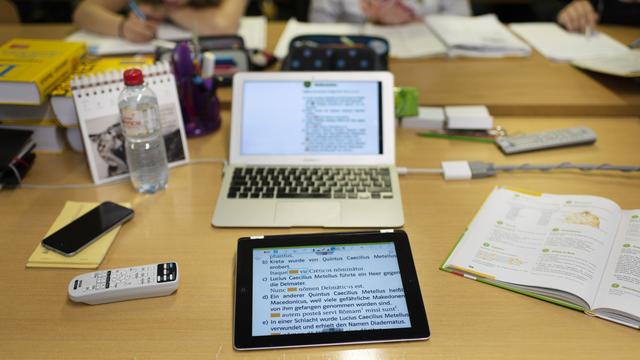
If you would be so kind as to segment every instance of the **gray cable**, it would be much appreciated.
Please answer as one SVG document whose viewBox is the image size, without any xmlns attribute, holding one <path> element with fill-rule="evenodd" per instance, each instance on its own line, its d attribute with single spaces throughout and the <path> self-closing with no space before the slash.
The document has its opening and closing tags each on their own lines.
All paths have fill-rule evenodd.
<svg viewBox="0 0 640 360">
<path fill-rule="evenodd" d="M 503 171 L 507 172 L 512 171 L 533 170 L 548 171 L 560 169 L 576 169 L 582 171 L 610 171 L 633 172 L 640 171 L 640 166 L 623 166 L 611 165 L 606 163 L 598 164 L 576 164 L 569 162 L 561 162 L 563 163 L 551 164 L 544 164 L 536 165 L 527 163 L 516 165 L 494 165 L 493 168 L 496 171 Z"/>
<path fill-rule="evenodd" d="M 96 184 L 89 183 L 77 184 L 26 184 L 22 183 L 18 186 L 21 188 L 28 189 L 45 189 L 49 190 L 66 189 L 71 189 L 92 188 L 117 184 L 125 181 L 129 181 L 128 177 L 119 180 L 100 185 Z M 201 159 L 193 159 L 179 166 L 202 164 L 203 163 L 221 163 L 226 164 L 226 160 L 213 158 L 205 158 Z"/>
</svg>

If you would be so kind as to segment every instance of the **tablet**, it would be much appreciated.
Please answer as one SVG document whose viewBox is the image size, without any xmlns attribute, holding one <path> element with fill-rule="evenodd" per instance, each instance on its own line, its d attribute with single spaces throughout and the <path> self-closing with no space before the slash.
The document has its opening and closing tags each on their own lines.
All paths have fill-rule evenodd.
<svg viewBox="0 0 640 360">
<path fill-rule="evenodd" d="M 234 347 L 239 350 L 417 340 L 429 339 L 430 333 L 408 239 L 405 232 L 398 230 L 384 230 L 375 232 L 326 233 L 239 238 L 237 252 L 234 333 Z"/>
</svg>

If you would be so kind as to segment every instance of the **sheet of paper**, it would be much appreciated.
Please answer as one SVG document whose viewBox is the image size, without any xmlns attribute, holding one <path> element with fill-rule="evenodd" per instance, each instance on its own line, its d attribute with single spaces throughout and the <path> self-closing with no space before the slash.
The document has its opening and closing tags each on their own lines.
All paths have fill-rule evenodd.
<svg viewBox="0 0 640 360">
<path fill-rule="evenodd" d="M 267 38 L 267 18 L 264 16 L 256 16 L 254 17 L 243 17 L 241 20 L 238 34 L 244 39 L 245 47 L 249 49 L 256 49 L 263 50 L 266 48 Z"/>
<path fill-rule="evenodd" d="M 602 73 L 624 77 L 640 77 L 640 50 L 629 50 L 616 55 L 598 57 L 586 59 L 573 60 L 572 65 L 585 69 Z"/>
<path fill-rule="evenodd" d="M 68 257 L 49 250 L 43 247 L 40 242 L 28 260 L 26 267 L 44 267 L 67 268 L 97 268 L 101 262 L 116 236 L 121 226 L 118 226 L 75 255 Z M 67 201 L 63 209 L 50 228 L 45 237 L 50 235 L 82 215 L 99 205 L 99 203 L 87 202 L 79 202 Z M 120 205 L 130 207 L 130 203 L 121 203 Z"/>
<path fill-rule="evenodd" d="M 366 24 L 364 28 L 363 33 L 367 35 L 381 37 L 387 39 L 390 45 L 390 56 L 401 59 L 406 58 L 416 58 L 443 55 L 447 53 L 447 48 L 424 23 L 412 23 L 412 24 L 393 26 L 382 26 L 371 24 Z"/>
<path fill-rule="evenodd" d="M 555 23 L 520 23 L 510 25 L 511 30 L 523 38 L 544 56 L 552 60 L 559 61 L 565 61 L 615 55 L 629 51 L 626 46 L 603 33 L 597 32 L 590 36 L 586 36 L 581 33 L 574 33 L 568 32 Z"/>
<path fill-rule="evenodd" d="M 432 15 L 425 18 L 427 24 L 444 42 L 449 49 L 449 56 L 490 57 L 521 56 L 530 56 L 531 48 L 515 36 L 492 14 L 472 17 L 445 15 Z"/>
<path fill-rule="evenodd" d="M 150 43 L 135 43 L 116 37 L 102 35 L 83 30 L 79 30 L 65 39 L 68 41 L 79 41 L 86 42 L 90 53 L 96 55 L 110 55 L 140 53 L 153 53 L 155 49 L 154 45 Z M 264 49 L 266 46 L 266 18 L 262 16 L 256 17 L 245 17 L 241 19 L 240 26 L 238 34 L 244 38 L 246 48 Z M 191 39 L 191 29 L 184 29 L 172 24 L 163 23 L 158 26 L 158 39 L 173 41 Z"/>
<path fill-rule="evenodd" d="M 115 37 L 102 35 L 83 30 L 79 30 L 66 38 L 65 41 L 77 41 L 87 43 L 89 53 L 96 55 L 114 55 L 140 53 L 150 53 L 154 52 L 155 46 L 150 43 L 135 43 Z"/>
<path fill-rule="evenodd" d="M 288 22 L 277 43 L 274 53 L 278 58 L 284 58 L 288 53 L 289 42 L 295 37 L 301 35 L 319 34 L 328 35 L 348 35 L 359 34 L 363 31 L 361 25 L 342 23 L 307 23 L 299 22 L 292 18 Z"/>
</svg>

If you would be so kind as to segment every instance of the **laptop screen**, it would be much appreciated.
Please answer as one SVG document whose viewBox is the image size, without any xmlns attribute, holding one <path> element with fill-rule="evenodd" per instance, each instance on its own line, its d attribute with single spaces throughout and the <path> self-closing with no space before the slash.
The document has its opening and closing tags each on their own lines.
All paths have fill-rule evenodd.
<svg viewBox="0 0 640 360">
<path fill-rule="evenodd" d="M 381 81 L 331 80 L 306 81 L 300 80 L 246 80 L 243 87 L 242 123 L 240 153 L 249 156 L 280 155 L 302 156 L 307 155 L 377 155 L 383 153 Z"/>
</svg>

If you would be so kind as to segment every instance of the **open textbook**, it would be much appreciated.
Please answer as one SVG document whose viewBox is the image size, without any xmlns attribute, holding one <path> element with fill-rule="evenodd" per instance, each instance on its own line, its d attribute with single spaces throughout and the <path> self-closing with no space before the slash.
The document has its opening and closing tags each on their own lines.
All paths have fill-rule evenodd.
<svg viewBox="0 0 640 360">
<path fill-rule="evenodd" d="M 312 23 L 300 22 L 292 18 L 288 22 L 278 41 L 274 53 L 278 58 L 284 58 L 288 52 L 289 44 L 294 37 L 302 35 L 368 35 L 386 38 L 390 45 L 390 56 L 397 58 L 414 58 L 444 55 L 447 49 L 437 37 L 422 23 L 416 23 L 394 26 L 379 26 L 372 24 L 326 23 Z"/>
<path fill-rule="evenodd" d="M 611 75 L 623 77 L 640 77 L 640 50 L 627 50 L 629 51 L 614 55 L 606 55 L 592 58 L 575 60 L 570 63 L 579 68 Z"/>
<path fill-rule="evenodd" d="M 506 26 L 502 24 L 493 13 L 479 16 L 471 17 L 447 15 L 432 15 L 425 17 L 425 22 L 431 29 L 444 43 L 447 47 L 449 56 L 455 57 L 459 56 L 470 57 L 525 57 L 530 55 L 532 49 L 508 30 Z"/>
<path fill-rule="evenodd" d="M 498 187 L 489 196 L 441 268 L 465 277 L 494 285 L 565 306 L 602 318 L 640 330 L 640 210 L 623 210 L 612 201 L 601 197 L 581 195 L 557 195 L 536 193 Z"/>
<path fill-rule="evenodd" d="M 152 42 L 142 43 L 131 42 L 117 37 L 102 35 L 84 30 L 79 30 L 69 36 L 64 40 L 71 41 L 86 42 L 90 53 L 96 55 L 111 55 L 141 53 L 153 53 L 156 47 Z M 245 17 L 241 18 L 238 35 L 242 37 L 245 43 L 245 47 L 249 49 L 264 49 L 266 46 L 266 30 L 267 22 L 266 17 L 260 16 L 254 17 Z M 165 23 L 159 26 L 157 35 L 159 39 L 173 41 L 190 39 L 192 35 L 190 31 L 181 28 L 171 24 Z"/>
<path fill-rule="evenodd" d="M 568 61 L 623 54 L 630 51 L 626 46 L 605 34 L 601 32 L 596 32 L 587 36 L 583 33 L 575 33 L 566 31 L 556 23 L 518 23 L 510 25 L 510 29 L 520 36 L 539 51 L 542 55 L 551 60 L 558 61 Z"/>
</svg>

